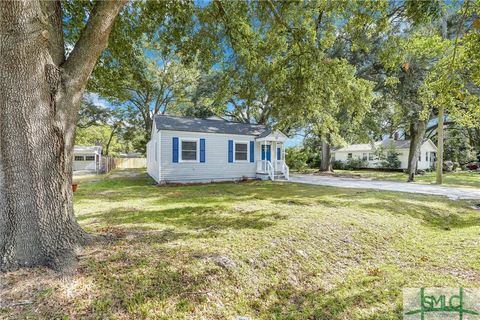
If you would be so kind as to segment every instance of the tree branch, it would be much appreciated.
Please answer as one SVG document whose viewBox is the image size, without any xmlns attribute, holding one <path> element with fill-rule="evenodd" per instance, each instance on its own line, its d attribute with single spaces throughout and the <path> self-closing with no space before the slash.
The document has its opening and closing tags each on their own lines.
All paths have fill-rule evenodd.
<svg viewBox="0 0 480 320">
<path fill-rule="evenodd" d="M 64 44 L 63 29 L 62 12 L 61 5 L 60 1 L 41 1 L 40 3 L 42 12 L 46 21 L 48 29 L 48 50 L 52 58 L 53 62 L 56 66 L 60 66 L 65 60 L 65 53 Z"/>
<path fill-rule="evenodd" d="M 68 88 L 74 90 L 82 91 L 86 85 L 88 79 L 97 61 L 103 50 L 107 47 L 109 35 L 114 23 L 116 17 L 127 0 L 110 0 L 108 1 L 97 1 L 92 11 L 87 24 L 82 31 L 80 37 L 66 62 L 62 66 L 67 77 Z"/>
</svg>

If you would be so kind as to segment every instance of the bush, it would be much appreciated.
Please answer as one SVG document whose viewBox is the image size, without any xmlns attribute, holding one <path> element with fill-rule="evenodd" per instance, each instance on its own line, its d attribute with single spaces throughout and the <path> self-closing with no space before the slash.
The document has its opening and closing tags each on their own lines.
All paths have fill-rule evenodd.
<svg viewBox="0 0 480 320">
<path fill-rule="evenodd" d="M 348 159 L 345 165 L 345 169 L 350 170 L 354 170 L 367 167 L 368 166 L 368 162 L 359 158 L 350 158 L 352 159 Z"/>
<path fill-rule="evenodd" d="M 461 166 L 459 162 L 454 162 L 453 165 L 453 170 L 456 171 L 461 170 Z"/>
<path fill-rule="evenodd" d="M 399 154 L 396 152 L 388 151 L 387 154 L 386 159 L 381 162 L 381 166 L 384 168 L 391 169 L 396 169 L 400 168 L 401 164 L 401 162 L 398 157 Z"/>
<path fill-rule="evenodd" d="M 346 165 L 345 162 L 344 162 L 340 160 L 336 160 L 332 162 L 332 167 L 334 170 L 339 169 L 337 170 L 341 170 L 345 169 Z"/>
<path fill-rule="evenodd" d="M 395 142 L 394 144 L 392 140 L 386 147 L 383 147 L 379 148 L 376 152 L 379 158 L 382 160 L 380 164 L 382 168 L 389 169 L 396 169 L 400 168 L 401 164 L 401 162 L 399 159 L 399 153 L 397 152 Z"/>
<path fill-rule="evenodd" d="M 286 149 L 285 158 L 287 164 L 291 170 L 297 171 L 302 170 L 307 168 L 307 163 L 308 155 L 303 148 L 295 147 L 294 147 Z"/>
<path fill-rule="evenodd" d="M 448 172 L 452 172 L 454 169 L 454 163 L 451 161 L 447 161 L 443 162 L 443 171 Z"/>
</svg>

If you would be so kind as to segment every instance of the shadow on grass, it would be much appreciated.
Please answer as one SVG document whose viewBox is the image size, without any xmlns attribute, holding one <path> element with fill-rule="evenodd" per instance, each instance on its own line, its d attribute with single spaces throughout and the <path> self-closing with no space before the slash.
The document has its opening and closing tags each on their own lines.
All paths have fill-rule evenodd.
<svg viewBox="0 0 480 320">
<path fill-rule="evenodd" d="M 239 216 L 238 212 L 230 217 L 222 215 L 218 218 L 218 213 L 224 213 L 235 209 L 225 207 L 245 203 L 253 203 L 257 200 L 270 202 L 274 204 L 289 206 L 322 206 L 330 208 L 340 208 L 347 207 L 384 212 L 397 215 L 407 215 L 420 220 L 427 226 L 443 229 L 460 228 L 480 225 L 480 214 L 468 209 L 467 201 L 451 201 L 444 197 L 358 189 L 347 189 L 291 183 L 267 182 L 206 184 L 201 185 L 167 186 L 160 187 L 153 185 L 154 181 L 145 175 L 131 177 L 116 176 L 86 185 L 82 191 L 78 193 L 77 202 L 88 201 L 99 198 L 111 202 L 117 202 L 135 200 L 143 200 L 150 205 L 159 206 L 174 205 L 178 208 L 149 211 L 139 211 L 114 209 L 104 214 L 80 216 L 79 220 L 94 218 L 113 224 L 134 224 L 163 223 L 175 226 L 185 226 L 189 228 L 263 228 L 267 214 L 259 213 Z"/>
<path fill-rule="evenodd" d="M 185 206 L 160 210 L 139 211 L 128 209 L 114 209 L 104 213 L 85 215 L 78 217 L 79 221 L 90 219 L 94 219 L 105 225 L 112 226 L 121 226 L 126 228 L 139 227 L 144 230 L 159 230 L 159 225 L 163 225 L 194 230 L 200 230 L 219 231 L 227 229 L 263 229 L 271 226 L 275 224 L 277 220 L 284 219 L 284 216 L 276 212 L 262 211 L 256 210 L 239 213 L 233 211 L 227 207 L 215 205 L 216 206 Z"/>
</svg>

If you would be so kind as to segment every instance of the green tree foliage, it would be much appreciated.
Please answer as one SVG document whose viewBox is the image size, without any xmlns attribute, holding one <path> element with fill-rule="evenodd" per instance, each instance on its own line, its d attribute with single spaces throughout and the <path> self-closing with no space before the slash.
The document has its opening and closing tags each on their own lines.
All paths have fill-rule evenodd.
<svg viewBox="0 0 480 320">
<path fill-rule="evenodd" d="M 301 171 L 307 168 L 308 153 L 307 152 L 304 148 L 300 147 L 290 147 L 292 148 L 287 148 L 285 151 L 285 158 L 286 162 L 290 169 L 291 170 L 297 171 Z"/>
<path fill-rule="evenodd" d="M 450 127 L 446 130 L 445 139 L 445 147 L 444 160 L 449 161 L 456 162 L 462 165 L 466 164 L 473 161 L 477 161 L 477 156 L 478 150 L 475 145 L 470 139 L 469 133 L 470 129 L 469 129 L 457 124 Z"/>
<path fill-rule="evenodd" d="M 384 168 L 391 169 L 396 169 L 400 168 L 401 164 L 401 162 L 399 159 L 399 153 L 393 147 L 393 150 L 387 150 L 385 159 L 381 162 L 381 166 Z"/>
</svg>

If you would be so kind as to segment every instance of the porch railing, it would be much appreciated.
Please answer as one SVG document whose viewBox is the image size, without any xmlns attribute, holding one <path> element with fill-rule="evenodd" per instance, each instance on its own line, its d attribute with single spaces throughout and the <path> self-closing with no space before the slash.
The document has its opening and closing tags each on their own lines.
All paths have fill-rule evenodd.
<svg viewBox="0 0 480 320">
<path fill-rule="evenodd" d="M 267 163 L 267 172 L 271 180 L 274 181 L 275 177 L 275 171 L 273 166 L 271 162 L 270 161 L 266 161 Z"/>
<path fill-rule="evenodd" d="M 275 167 L 276 165 L 276 170 L 281 172 L 284 176 L 286 180 L 289 180 L 289 168 L 285 161 L 281 160 L 276 160 Z"/>
<path fill-rule="evenodd" d="M 275 172 L 274 166 L 273 165 L 270 161 L 266 160 L 259 160 L 261 161 L 257 161 L 257 172 L 267 173 L 269 177 L 272 181 L 274 180 Z"/>
</svg>

